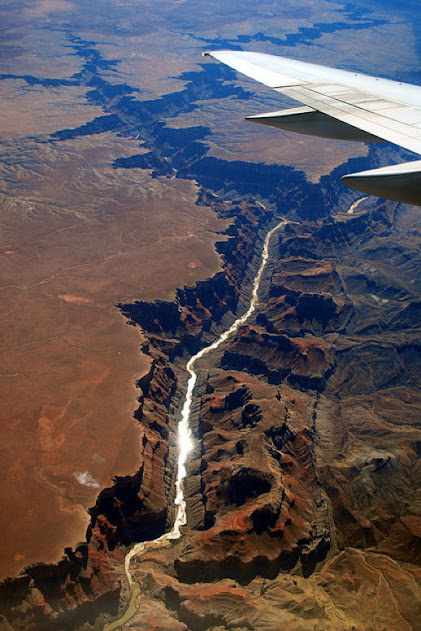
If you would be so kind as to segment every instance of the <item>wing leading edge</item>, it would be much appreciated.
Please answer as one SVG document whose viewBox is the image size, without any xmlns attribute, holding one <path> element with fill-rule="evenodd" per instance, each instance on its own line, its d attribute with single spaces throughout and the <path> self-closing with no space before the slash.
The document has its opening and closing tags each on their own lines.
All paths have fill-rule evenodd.
<svg viewBox="0 0 421 631">
<path fill-rule="evenodd" d="M 240 72 L 304 104 L 302 107 L 248 117 L 247 120 L 305 134 L 366 142 L 391 142 L 421 155 L 421 87 L 290 59 L 266 54 L 238 51 L 215 51 L 207 54 Z M 345 176 L 341 180 L 346 185 L 368 193 L 400 201 L 421 205 L 421 160 Z"/>
</svg>

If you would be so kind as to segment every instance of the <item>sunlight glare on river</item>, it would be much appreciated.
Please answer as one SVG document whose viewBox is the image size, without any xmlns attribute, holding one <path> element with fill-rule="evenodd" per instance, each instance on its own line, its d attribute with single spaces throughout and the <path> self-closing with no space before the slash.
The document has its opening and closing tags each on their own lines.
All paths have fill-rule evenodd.
<svg viewBox="0 0 421 631">
<path fill-rule="evenodd" d="M 181 529 L 187 522 L 186 502 L 183 489 L 187 473 L 186 464 L 188 455 L 193 447 L 189 422 L 194 390 L 197 379 L 197 374 L 193 369 L 195 362 L 216 349 L 240 328 L 254 311 L 258 303 L 258 292 L 265 267 L 269 257 L 269 245 L 272 235 L 282 226 L 289 222 L 283 218 L 277 225 L 268 232 L 265 238 L 261 258 L 261 263 L 258 271 L 254 279 L 249 307 L 243 315 L 236 319 L 232 325 L 218 337 L 215 341 L 192 356 L 186 365 L 186 369 L 189 374 L 185 399 L 181 413 L 181 419 L 178 426 L 178 441 L 179 451 L 174 503 L 176 507 L 176 515 L 172 530 L 151 541 L 138 543 L 129 551 L 125 558 L 125 572 L 131 588 L 131 598 L 128 606 L 121 618 L 105 626 L 103 631 L 113 631 L 129 620 L 136 612 L 135 601 L 137 596 L 140 592 L 140 585 L 133 581 L 130 566 L 132 559 L 141 553 L 146 547 L 159 545 L 164 541 L 177 540 L 181 535 Z"/>
</svg>

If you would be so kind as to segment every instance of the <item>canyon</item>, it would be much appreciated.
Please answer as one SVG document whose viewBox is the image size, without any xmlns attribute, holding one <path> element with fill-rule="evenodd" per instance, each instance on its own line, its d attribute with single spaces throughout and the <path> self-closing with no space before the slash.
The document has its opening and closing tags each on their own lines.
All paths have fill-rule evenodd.
<svg viewBox="0 0 421 631">
<path fill-rule="evenodd" d="M 160 22 L 153 2 L 138 3 L 98 0 L 88 16 L 83 2 L 24 1 L 8 29 L 8 56 L 1 59 L 0 87 L 6 92 L 11 124 L 0 139 L 6 158 L 1 165 L 4 275 L 1 320 L 5 328 L 3 459 L 3 575 L 10 575 L 0 583 L 0 630 L 5 631 L 93 631 L 111 628 L 180 631 L 270 631 L 281 626 L 295 631 L 376 631 L 419 628 L 421 533 L 420 261 L 421 217 L 417 208 L 359 196 L 339 186 L 340 175 L 403 159 L 398 149 L 309 140 L 305 146 L 295 137 L 258 129 L 247 133 L 240 121 L 243 114 L 280 106 L 260 88 L 256 96 L 227 69 L 200 61 L 203 46 L 297 47 L 296 53 L 321 58 L 339 32 L 358 29 L 365 53 L 388 33 L 399 41 L 400 53 L 386 51 L 381 61 L 393 68 L 405 67 L 410 82 L 417 70 L 406 25 L 359 8 L 307 3 L 307 27 L 292 2 L 275 18 L 269 4 L 265 13 L 241 2 L 252 14 L 237 28 L 231 6 L 214 2 L 212 21 L 203 6 L 182 1 Z M 187 364 L 190 358 L 216 341 L 248 308 L 266 236 L 284 216 L 288 221 L 272 237 L 255 310 L 230 337 L 195 363 L 197 378 L 189 419 L 193 442 L 183 488 L 187 519 L 178 540 L 165 541 L 176 519 L 175 495 L 179 453 L 178 428 L 188 380 Z M 361 60 L 344 43 L 331 49 L 347 63 Z M 142 550 L 130 559 L 130 586 L 124 563 L 140 541 Z M 31 443 L 34 418 L 38 442 Z"/>
<path fill-rule="evenodd" d="M 291 629 L 379 629 L 387 622 L 388 628 L 418 628 L 420 576 L 419 457 L 421 443 L 419 382 L 418 257 L 416 245 L 421 235 L 414 209 L 380 201 L 369 210 L 310 220 L 295 218 L 273 239 L 257 310 L 228 341 L 200 361 L 191 417 L 194 447 L 189 458 L 185 488 L 188 521 L 180 540 L 157 547 L 150 545 L 130 562 L 133 580 L 140 585 L 135 612 L 127 628 L 196 629 L 271 629 L 275 624 L 288 624 Z M 185 357 L 211 341 L 244 307 L 257 267 L 263 237 L 276 218 L 276 213 L 249 199 L 238 204 L 206 192 L 207 200 L 221 216 L 241 213 L 228 242 L 222 242 L 225 269 L 212 278 L 179 291 L 175 302 L 120 304 L 130 324 L 142 327 L 143 351 L 151 357 L 150 370 L 138 381 L 140 406 L 134 415 L 141 427 L 142 465 L 136 475 L 116 478 L 113 486 L 101 492 L 93 509 L 86 540 L 57 565 L 35 565 L 18 578 L 2 583 L 3 623 L 4 629 L 98 629 L 126 603 L 130 592 L 123 566 L 127 547 L 140 540 L 154 540 L 172 527 L 177 450 L 176 431 L 186 379 Z"/>
<path fill-rule="evenodd" d="M 404 255 L 389 234 L 396 210 L 390 203 L 379 203 L 377 208 L 350 221 L 342 217 L 311 226 L 289 224 L 280 238 L 265 303 L 253 321 L 244 325 L 217 358 L 202 368 L 198 388 L 199 403 L 193 416 L 196 448 L 191 458 L 186 490 L 189 520 L 185 537 L 172 551 L 151 548 L 138 560 L 136 576 L 143 589 L 133 624 L 145 629 L 158 618 L 162 629 L 272 629 L 282 623 L 293 629 L 344 629 L 417 628 L 419 617 L 419 476 L 419 395 L 411 374 L 414 356 L 420 352 L 417 317 L 408 328 L 402 317 L 408 308 L 412 311 L 419 299 L 404 292 L 417 284 L 415 260 Z M 384 283 L 385 268 L 406 269 L 405 277 L 397 275 L 394 287 Z M 387 264 L 377 259 L 386 242 L 395 254 Z M 366 284 L 370 281 L 379 293 L 370 294 L 374 311 L 367 308 Z M 362 259 L 368 267 L 361 272 L 350 263 Z"/>
</svg>

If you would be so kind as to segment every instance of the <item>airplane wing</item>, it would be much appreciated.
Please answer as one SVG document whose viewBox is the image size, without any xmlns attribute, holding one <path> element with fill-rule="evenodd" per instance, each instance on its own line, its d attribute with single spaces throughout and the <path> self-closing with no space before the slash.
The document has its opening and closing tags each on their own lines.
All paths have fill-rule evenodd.
<svg viewBox="0 0 421 631">
<path fill-rule="evenodd" d="M 421 155 L 421 87 L 281 57 L 260 53 L 237 51 L 216 51 L 204 54 L 213 57 L 240 72 L 302 103 L 306 106 L 247 117 L 251 121 L 301 133 L 325 137 L 366 142 L 391 142 Z M 421 160 L 347 175 L 341 181 L 348 186 L 372 194 L 414 204 L 421 205 Z"/>
</svg>

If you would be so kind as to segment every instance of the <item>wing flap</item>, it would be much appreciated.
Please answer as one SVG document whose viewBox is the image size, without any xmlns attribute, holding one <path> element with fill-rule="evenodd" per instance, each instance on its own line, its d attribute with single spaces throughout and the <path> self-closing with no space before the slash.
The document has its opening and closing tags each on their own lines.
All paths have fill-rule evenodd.
<svg viewBox="0 0 421 631">
<path fill-rule="evenodd" d="M 404 147 L 417 153 L 421 153 L 421 116 L 420 87 L 388 80 L 272 55 L 240 51 L 214 51 L 208 54 L 246 75 L 277 90 L 306 105 L 351 126 L 362 129 L 366 133 Z"/>
<path fill-rule="evenodd" d="M 417 205 L 421 205 L 421 161 L 415 161 L 352 174 L 341 177 L 342 183 L 354 189 L 381 197 L 413 204 Z"/>
<path fill-rule="evenodd" d="M 421 153 L 421 129 L 405 121 L 411 116 L 416 120 L 421 116 L 421 112 L 412 107 L 391 106 L 391 102 L 380 101 L 382 105 L 386 105 L 384 110 L 379 104 L 379 100 L 374 101 L 376 107 L 368 107 L 374 102 L 370 100 L 354 104 L 355 97 L 367 97 L 360 91 L 347 91 L 347 100 L 340 100 L 339 94 L 335 97 L 327 94 L 325 88 L 317 84 L 308 84 L 306 85 L 282 88 L 276 88 L 282 93 L 311 107 L 347 124 L 361 129 L 365 132 L 406 148 L 417 153 Z M 401 117 L 398 113 L 404 111 L 405 116 Z M 385 116 L 386 107 L 389 110 Z"/>
<path fill-rule="evenodd" d="M 421 87 L 299 61 L 267 54 L 238 51 L 216 51 L 208 54 L 246 75 L 279 91 L 291 98 L 304 104 L 305 108 L 271 113 L 249 118 L 254 121 L 300 132 L 339 138 L 358 139 L 369 141 L 382 139 L 396 144 L 421 155 Z M 409 163 L 347 175 L 341 181 L 348 186 L 367 193 L 400 201 L 421 205 L 421 161 Z"/>
<path fill-rule="evenodd" d="M 349 125 L 337 119 L 327 115 L 313 108 L 307 107 L 300 107 L 295 108 L 246 117 L 247 121 L 253 122 L 285 130 L 307 135 L 312 135 L 325 138 L 347 140 L 362 142 L 384 142 L 384 140 L 373 135 L 363 131 L 357 127 Z"/>
</svg>

